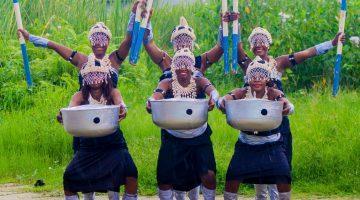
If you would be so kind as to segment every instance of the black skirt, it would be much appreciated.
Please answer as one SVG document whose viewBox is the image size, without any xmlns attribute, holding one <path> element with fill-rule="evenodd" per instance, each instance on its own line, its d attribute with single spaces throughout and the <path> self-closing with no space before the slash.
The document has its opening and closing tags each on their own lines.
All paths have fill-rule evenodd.
<svg viewBox="0 0 360 200">
<path fill-rule="evenodd" d="M 291 171 L 292 165 L 292 134 L 291 132 L 289 118 L 286 116 L 284 116 L 281 124 L 279 128 L 280 129 L 282 145 L 284 150 L 285 150 L 285 155 L 286 155 Z"/>
<path fill-rule="evenodd" d="M 261 145 L 250 145 L 242 143 L 239 139 L 235 146 L 235 151 L 228 168 L 226 178 L 227 181 L 237 180 L 243 183 L 256 184 L 290 184 L 291 182 L 290 169 L 286 155 L 280 141 L 276 142 L 268 143 Z"/>
<path fill-rule="evenodd" d="M 94 192 L 119 191 L 121 185 L 125 185 L 125 177 L 133 177 L 137 178 L 137 169 L 127 149 L 126 144 L 121 131 L 119 130 L 111 135 L 99 138 L 80 138 L 80 149 L 75 153 L 74 157 L 66 169 L 63 178 L 64 190 L 75 192 Z"/>
<path fill-rule="evenodd" d="M 216 166 L 212 143 L 210 139 L 210 136 L 212 132 L 210 127 L 208 126 L 205 132 L 201 135 L 197 137 L 189 139 L 178 138 L 173 136 L 165 130 L 161 130 L 162 138 L 162 142 L 158 157 L 157 174 L 157 178 L 158 184 L 162 184 L 171 185 L 175 190 L 184 191 L 188 191 L 200 185 L 201 183 L 201 176 L 207 174 L 209 170 L 216 172 Z"/>
</svg>

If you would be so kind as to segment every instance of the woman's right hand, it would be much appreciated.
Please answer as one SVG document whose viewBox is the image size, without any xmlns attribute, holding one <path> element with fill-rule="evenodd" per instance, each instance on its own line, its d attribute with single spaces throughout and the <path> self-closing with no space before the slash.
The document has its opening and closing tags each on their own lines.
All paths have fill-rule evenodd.
<svg viewBox="0 0 360 200">
<path fill-rule="evenodd" d="M 59 111 L 59 114 L 57 116 L 57 120 L 59 123 L 63 124 L 63 120 L 61 111 Z"/>
<path fill-rule="evenodd" d="M 29 33 L 27 30 L 23 29 L 18 29 L 18 35 L 20 38 L 20 33 L 24 38 L 24 39 L 28 41 L 29 39 L 30 34 Z"/>
<path fill-rule="evenodd" d="M 152 113 L 151 108 L 151 104 L 149 100 L 147 100 L 146 105 L 146 109 L 149 114 L 151 114 Z"/>
<path fill-rule="evenodd" d="M 223 14 L 221 14 L 221 20 L 224 22 L 231 22 L 239 19 L 240 14 L 239 13 L 231 12 L 228 11 Z"/>
</svg>

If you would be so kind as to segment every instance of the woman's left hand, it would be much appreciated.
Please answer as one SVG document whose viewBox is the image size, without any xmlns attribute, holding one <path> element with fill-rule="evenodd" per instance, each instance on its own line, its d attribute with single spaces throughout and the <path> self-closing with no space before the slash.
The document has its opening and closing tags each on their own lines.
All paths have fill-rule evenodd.
<svg viewBox="0 0 360 200">
<path fill-rule="evenodd" d="M 118 119 L 119 122 L 126 118 L 126 114 L 127 112 L 126 108 L 124 104 L 120 105 L 119 120 Z"/>
<path fill-rule="evenodd" d="M 290 103 L 287 99 L 283 98 L 280 100 L 280 101 L 284 103 L 283 108 L 282 114 L 285 115 L 289 115 L 291 108 Z"/>
<path fill-rule="evenodd" d="M 339 39 L 340 37 L 340 41 L 344 44 L 346 39 L 346 34 L 341 32 L 339 33 L 338 33 L 332 41 L 332 45 L 335 46 L 339 45 L 338 44 Z"/>
<path fill-rule="evenodd" d="M 210 97 L 210 98 L 208 102 L 208 111 L 212 111 L 214 109 L 215 103 L 215 102 L 211 96 Z"/>
</svg>

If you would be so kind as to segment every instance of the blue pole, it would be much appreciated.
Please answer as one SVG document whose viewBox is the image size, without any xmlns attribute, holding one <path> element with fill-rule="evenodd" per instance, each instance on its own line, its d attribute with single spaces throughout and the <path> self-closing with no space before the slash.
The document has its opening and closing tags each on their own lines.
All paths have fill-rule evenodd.
<svg viewBox="0 0 360 200">
<path fill-rule="evenodd" d="M 229 33 L 228 26 L 228 22 L 222 22 L 223 30 L 223 42 L 222 46 L 224 51 L 224 70 L 225 74 L 228 74 L 230 70 L 229 61 L 229 43 L 228 39 Z M 222 13 L 225 14 L 228 10 L 228 5 L 227 0 L 222 0 Z"/>
<path fill-rule="evenodd" d="M 30 87 L 32 86 L 32 82 L 30 70 L 29 61 L 26 46 L 25 40 L 22 35 L 19 38 L 21 49 L 23 59 L 25 76 L 26 78 L 27 86 Z M 18 0 L 13 0 L 14 9 L 16 18 L 17 26 L 18 29 L 23 29 L 23 26 L 21 17 L 20 8 Z"/>
<path fill-rule="evenodd" d="M 332 95 L 335 96 L 338 94 L 340 82 L 341 65 L 342 59 L 342 53 L 343 45 L 341 41 L 339 36 L 338 46 L 337 47 L 337 51 L 336 60 L 334 68 L 334 74 L 333 91 Z M 345 27 L 346 13 L 347 9 L 347 5 L 346 0 L 342 0 L 341 3 L 340 17 L 339 24 L 339 32 L 344 33 Z"/>
<path fill-rule="evenodd" d="M 136 37 L 135 45 L 131 47 L 133 48 L 132 56 L 131 54 L 130 56 L 130 64 L 135 65 L 136 65 L 139 58 L 140 53 L 143 39 L 146 29 L 149 19 L 150 11 L 152 7 L 153 1 L 154 0 L 149 0 L 147 1 L 146 10 L 147 14 L 145 18 L 142 19 L 140 26 L 140 28 Z M 139 13 L 140 15 L 140 10 Z"/>
<path fill-rule="evenodd" d="M 238 69 L 238 44 L 240 32 L 239 31 L 239 20 L 235 20 L 233 23 L 233 27 L 232 42 L 232 70 L 234 74 L 236 74 Z M 238 13 L 238 0 L 233 0 L 233 11 L 236 13 Z"/>
<path fill-rule="evenodd" d="M 141 16 L 141 8 L 139 4 L 138 5 L 136 11 L 135 21 L 134 24 L 132 34 L 132 40 L 131 44 L 129 60 L 131 64 L 134 59 L 135 55 L 135 49 L 136 43 L 140 28 Z"/>
</svg>

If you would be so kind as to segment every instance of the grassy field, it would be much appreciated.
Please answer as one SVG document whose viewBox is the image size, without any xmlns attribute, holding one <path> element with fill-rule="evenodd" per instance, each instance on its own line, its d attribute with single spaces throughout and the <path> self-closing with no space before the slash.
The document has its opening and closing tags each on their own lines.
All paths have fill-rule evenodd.
<svg viewBox="0 0 360 200">
<path fill-rule="evenodd" d="M 53 52 L 36 48 L 29 44 L 28 49 L 35 87 L 28 91 L 24 81 L 21 54 L 15 32 L 15 25 L 11 1 L 0 0 L 0 12 L 4 16 L 0 23 L 0 183 L 13 182 L 31 185 L 38 179 L 45 179 L 46 187 L 32 189 L 41 191 L 60 190 L 62 186 L 62 174 L 72 155 L 71 138 L 56 121 L 55 117 L 59 109 L 67 105 L 72 94 L 78 89 L 77 74 L 75 69 Z M 358 86 L 360 82 L 360 51 L 353 45 L 345 45 L 344 53 L 341 94 L 336 98 L 331 98 L 330 91 L 335 50 L 323 56 L 312 59 L 285 74 L 284 79 L 285 89 L 296 107 L 296 114 L 290 118 L 294 141 L 294 156 L 293 163 L 294 191 L 299 194 L 305 193 L 327 195 L 360 195 L 360 139 L 359 135 L 360 101 Z M 303 49 L 332 38 L 337 30 L 337 13 L 339 6 L 336 1 L 320 0 L 315 1 L 289 0 L 255 0 L 240 4 L 242 19 L 244 42 L 254 26 L 263 26 L 269 29 L 274 38 L 274 44 L 270 51 L 272 55 L 279 55 Z M 104 21 L 112 30 L 114 38 L 109 49 L 115 49 L 124 35 L 129 9 L 121 0 L 115 0 L 107 12 L 105 3 L 100 5 L 98 1 L 53 0 L 23 0 L 22 5 L 24 23 L 31 33 L 47 37 L 82 52 L 87 53 L 91 51 L 86 37 L 88 28 L 97 21 Z M 151 122 L 151 116 L 146 113 L 144 107 L 146 99 L 154 88 L 161 73 L 143 52 L 138 67 L 132 67 L 126 62 L 121 68 L 119 86 L 129 107 L 129 115 L 121 125 L 140 174 L 139 185 L 141 194 L 154 194 L 156 185 L 155 178 L 156 160 L 160 142 L 159 129 Z M 200 49 L 195 50 L 197 54 L 208 50 L 215 44 L 219 22 L 219 1 L 211 0 L 208 4 L 181 5 L 174 7 L 156 8 L 152 19 L 156 41 L 161 48 L 171 52 L 169 40 L 172 29 L 177 23 L 180 16 L 184 15 L 196 31 Z M 212 111 L 209 120 L 214 132 L 212 136 L 216 156 L 218 172 L 218 192 L 223 190 L 225 174 L 237 137 L 237 132 L 226 124 L 225 117 L 218 111 Z M 242 84 L 242 74 L 234 76 L 224 76 L 221 62 L 211 67 L 206 74 L 222 94 Z M 349 14 L 347 22 L 348 37 L 359 33 L 360 1 L 349 1 Z M 293 16 L 286 22 L 281 22 L 279 12 L 284 12 Z M 241 192 L 248 193 L 252 191 L 247 188 Z M 249 45 L 245 41 L 244 45 L 247 50 Z"/>
<path fill-rule="evenodd" d="M 293 93 L 290 98 L 296 106 L 296 113 L 291 118 L 291 122 L 294 140 L 294 151 L 293 170 L 295 191 L 318 194 L 360 194 L 359 166 L 360 146 L 359 130 L 360 104 L 359 92 L 343 91 L 337 99 L 331 97 L 330 92 L 303 92 Z M 0 113 L 0 151 L 0 182 L 14 181 L 24 184 L 33 184 L 36 179 L 44 179 L 47 184 L 41 191 L 46 190 L 60 189 L 62 185 L 62 173 L 72 155 L 71 138 L 55 120 L 59 108 L 66 106 L 74 89 L 54 87 L 32 96 L 37 103 L 27 110 Z M 144 102 L 151 89 L 132 90 L 123 85 L 121 89 L 126 101 L 130 107 L 128 117 L 121 125 L 130 149 L 139 170 L 140 193 L 145 194 L 154 194 L 156 183 L 155 175 L 156 163 L 160 140 L 159 129 L 151 122 L 151 116 L 147 114 L 144 108 Z M 213 129 L 212 138 L 214 145 L 218 171 L 218 190 L 223 191 L 225 174 L 237 137 L 237 132 L 226 124 L 225 117 L 218 110 L 211 112 L 209 122 Z"/>
</svg>

